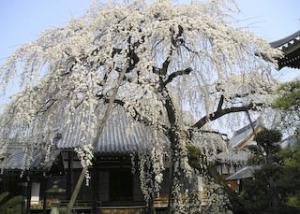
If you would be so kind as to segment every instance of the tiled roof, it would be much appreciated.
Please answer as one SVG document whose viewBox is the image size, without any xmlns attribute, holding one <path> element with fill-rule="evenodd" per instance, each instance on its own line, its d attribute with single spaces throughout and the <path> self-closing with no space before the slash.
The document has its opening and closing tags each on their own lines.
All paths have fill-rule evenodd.
<svg viewBox="0 0 300 214">
<path fill-rule="evenodd" d="M 28 170 L 28 169 L 32 170 L 41 169 L 41 168 L 45 169 L 49 169 L 59 153 L 59 151 L 54 151 L 50 153 L 50 157 L 48 162 L 46 164 L 45 161 L 45 155 L 41 151 L 35 150 L 34 149 L 33 154 L 30 154 L 30 152 L 25 152 L 25 150 L 23 149 L 18 148 L 14 149 L 9 149 L 13 152 L 7 155 L 1 162 L 0 160 L 0 169 L 13 170 Z M 33 158 L 31 159 L 29 161 L 29 158 Z"/>
<path fill-rule="evenodd" d="M 169 145 L 167 137 L 160 131 L 156 131 L 152 128 L 134 120 L 129 116 L 128 116 L 123 108 L 119 106 L 115 106 L 104 128 L 101 136 L 98 140 L 96 146 L 96 152 L 109 154 L 128 153 L 151 150 L 155 145 L 158 140 L 165 148 Z M 56 127 L 57 133 L 60 137 L 53 146 L 57 152 L 64 150 L 73 149 L 93 142 L 94 138 L 92 134 L 87 133 L 82 125 L 86 125 L 86 116 L 84 117 L 79 108 L 69 123 L 65 123 L 67 116 L 62 107 L 56 112 L 54 122 Z M 9 139 L 1 140 L 1 146 L 0 159 L 2 156 L 3 161 L 0 161 L 0 168 L 5 169 L 30 169 L 41 168 L 44 163 L 45 155 L 42 155 L 43 152 L 34 151 L 33 154 L 28 155 L 25 151 L 27 145 L 26 142 L 18 142 L 19 138 L 17 138 L 24 133 L 16 131 L 10 131 Z M 43 140 L 43 135 L 41 131 L 47 126 L 47 122 L 45 120 L 37 118 L 32 127 L 34 133 L 32 142 L 36 142 L 37 146 L 42 146 Z M 106 108 L 101 108 L 97 113 L 99 121 L 103 117 L 103 113 Z M 33 159 L 26 164 L 28 157 Z"/>
<path fill-rule="evenodd" d="M 300 41 L 300 30 L 284 38 L 270 43 L 270 45 L 274 48 L 287 48 L 289 46 L 294 44 L 295 42 Z"/>
<path fill-rule="evenodd" d="M 163 145 L 168 145 L 168 139 L 160 130 L 156 131 L 152 128 L 136 121 L 126 114 L 125 109 L 119 106 L 115 106 L 110 116 L 96 145 L 96 152 L 101 153 L 125 153 L 149 150 L 154 146 L 157 141 L 163 142 Z M 53 146 L 60 150 L 64 150 L 73 149 L 84 145 L 93 143 L 94 137 L 92 133 L 86 132 L 86 126 L 89 115 L 85 115 L 81 114 L 81 110 L 79 108 L 71 119 L 69 123 L 64 122 L 69 118 L 63 108 L 58 108 L 53 121 L 57 135 L 61 136 L 59 140 Z M 34 133 L 31 141 L 37 144 L 44 142 L 44 133 L 40 131 L 47 129 L 48 122 L 41 118 L 37 118 L 33 123 L 31 132 Z M 27 133 L 16 130 L 9 131 L 9 138 L 5 140 L 1 140 L 1 150 L 0 154 L 8 153 L 10 154 L 15 151 L 7 152 L 6 148 L 11 151 L 11 143 L 17 144 L 22 141 L 20 136 Z M 101 120 L 106 109 L 105 106 L 97 112 L 97 120 Z M 27 148 L 24 145 L 22 149 Z M 26 143 L 22 142 L 20 145 Z"/>
<path fill-rule="evenodd" d="M 238 180 L 252 177 L 255 171 L 260 169 L 262 167 L 260 166 L 247 166 L 239 170 L 230 176 L 225 179 L 227 180 Z"/>
<path fill-rule="evenodd" d="M 105 125 L 101 136 L 97 143 L 96 151 L 100 153 L 127 153 L 131 152 L 144 151 L 152 148 L 157 140 L 163 142 L 167 143 L 167 138 L 161 134 L 156 137 L 154 131 L 150 128 L 139 122 L 134 121 L 133 119 L 126 115 L 125 111 L 121 108 L 115 108 L 112 113 Z M 62 138 L 57 144 L 58 149 L 66 149 L 78 147 L 87 144 L 93 143 L 94 139 L 92 135 L 84 135 L 84 132 L 80 127 L 82 119 L 77 117 L 65 130 L 62 134 Z M 84 136 L 84 140 L 82 140 L 83 136 Z"/>
<path fill-rule="evenodd" d="M 300 69 L 300 31 L 297 31 L 291 35 L 284 38 L 271 43 L 269 44 L 274 48 L 276 48 L 282 51 L 284 55 L 285 56 L 279 59 L 278 58 L 278 63 L 279 69 L 280 69 L 286 66 L 288 67 Z"/>
<path fill-rule="evenodd" d="M 263 125 L 261 121 L 261 119 L 257 119 L 256 121 L 252 122 L 252 125 L 250 124 L 240 129 L 235 132 L 234 132 L 233 136 L 230 140 L 229 142 L 229 146 L 232 148 L 236 148 L 237 147 L 241 144 L 245 142 L 245 141 L 249 136 L 253 134 L 253 127 L 255 131 L 258 127 L 263 127 Z"/>
<path fill-rule="evenodd" d="M 298 143 L 300 143 L 300 136 L 298 135 L 293 135 L 291 136 L 290 136 L 283 140 L 282 141 L 280 145 L 283 148 L 293 148 L 293 146 L 294 146 Z"/>
</svg>

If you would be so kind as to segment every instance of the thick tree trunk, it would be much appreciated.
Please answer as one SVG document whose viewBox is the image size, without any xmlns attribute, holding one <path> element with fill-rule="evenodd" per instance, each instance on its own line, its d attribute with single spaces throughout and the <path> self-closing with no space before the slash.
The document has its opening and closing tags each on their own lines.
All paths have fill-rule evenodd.
<svg viewBox="0 0 300 214">
<path fill-rule="evenodd" d="M 178 170 L 180 170 L 180 158 L 181 160 L 180 153 L 180 133 L 181 131 L 179 127 L 178 120 L 175 107 L 171 97 L 166 87 L 163 90 L 163 95 L 165 99 L 165 105 L 170 125 L 170 128 L 168 132 L 168 137 L 171 143 L 170 150 L 171 148 L 171 162 L 169 178 L 170 182 L 168 197 L 168 214 L 173 214 L 175 211 L 175 199 L 178 197 L 175 192 L 176 184 L 176 180 L 178 181 L 180 177 L 180 174 Z"/>
<path fill-rule="evenodd" d="M 170 182 L 168 196 L 168 214 L 172 214 L 175 213 L 175 200 L 177 196 L 174 191 L 176 186 L 176 179 L 180 179 L 179 178 L 178 172 L 174 171 L 176 170 L 176 165 L 178 165 L 180 160 L 179 159 L 178 155 L 176 155 L 176 153 L 178 154 L 179 150 L 175 148 L 178 146 L 173 144 L 177 144 L 180 142 L 172 142 L 171 140 L 172 145 L 171 146 L 171 163 L 169 177 Z"/>
<path fill-rule="evenodd" d="M 172 194 L 173 182 L 174 184 L 173 177 L 174 165 L 171 160 L 170 164 L 169 179 L 168 177 L 170 184 L 169 182 L 168 193 L 168 214 L 172 213 L 171 212 L 171 207 L 173 204 Z"/>
</svg>

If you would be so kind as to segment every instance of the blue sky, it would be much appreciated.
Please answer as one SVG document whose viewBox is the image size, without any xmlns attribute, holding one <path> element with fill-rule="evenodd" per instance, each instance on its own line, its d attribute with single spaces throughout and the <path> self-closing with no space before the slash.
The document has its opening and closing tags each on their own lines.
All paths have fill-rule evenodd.
<svg viewBox="0 0 300 214">
<path fill-rule="evenodd" d="M 0 63 L 14 50 L 23 43 L 32 41 L 44 30 L 52 26 L 57 26 L 62 25 L 72 18 L 83 15 L 88 8 L 91 0 L 0 0 L 0 27 L 1 31 L 0 38 Z M 240 8 L 241 12 L 238 17 L 241 21 L 241 25 L 246 26 L 250 30 L 269 41 L 277 40 L 294 32 L 300 29 L 300 0 L 236 0 L 237 3 Z"/>
<path fill-rule="evenodd" d="M 238 0 L 236 1 L 239 6 L 241 11 L 239 16 L 242 23 L 249 27 L 249 29 L 265 39 L 270 42 L 281 38 L 300 30 L 300 0 Z"/>
<path fill-rule="evenodd" d="M 91 0 L 0 0 L 0 27 L 1 31 L 0 38 L 0 64 L 17 48 L 22 44 L 34 40 L 44 30 L 50 27 L 63 25 L 68 22 L 71 18 L 77 17 L 83 15 L 90 5 Z M 270 42 L 286 36 L 300 29 L 300 0 L 236 0 L 241 11 L 238 17 L 240 20 L 240 25 L 244 26 Z M 299 76 L 300 71 L 294 71 L 291 69 L 284 69 L 279 74 L 285 79 L 291 79 L 295 74 Z"/>
<path fill-rule="evenodd" d="M 0 38 L 0 64 L 14 50 L 24 43 L 29 42 L 37 38 L 42 31 L 50 27 L 62 25 L 68 22 L 71 18 L 83 15 L 88 8 L 91 0 L 0 0 L 0 27 L 1 31 Z"/>
<path fill-rule="evenodd" d="M 238 17 L 240 19 L 241 25 L 246 26 L 251 31 L 270 42 L 280 39 L 300 30 L 300 0 L 236 0 L 241 12 Z M 283 68 L 280 72 L 276 72 L 276 78 L 281 81 L 288 81 L 300 76 L 300 71 L 295 69 Z"/>
</svg>

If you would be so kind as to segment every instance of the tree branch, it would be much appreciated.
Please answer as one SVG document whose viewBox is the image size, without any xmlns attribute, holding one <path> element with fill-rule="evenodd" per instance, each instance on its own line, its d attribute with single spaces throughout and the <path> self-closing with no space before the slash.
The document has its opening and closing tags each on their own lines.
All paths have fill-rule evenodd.
<svg viewBox="0 0 300 214">
<path fill-rule="evenodd" d="M 167 73 L 168 67 L 171 61 L 171 56 L 173 51 L 172 46 L 169 54 L 169 55 L 163 63 L 162 66 L 161 70 L 161 74 L 166 75 Z"/>
<path fill-rule="evenodd" d="M 172 45 L 171 45 L 168 56 L 167 57 L 165 61 L 163 62 L 162 67 L 160 70 L 160 72 L 162 75 L 166 75 L 168 70 L 169 65 L 171 62 L 171 58 L 175 49 L 173 47 L 178 48 L 178 43 L 182 43 L 183 42 L 182 38 L 183 30 L 182 26 L 178 25 L 178 32 L 175 36 L 175 30 L 171 28 L 170 29 L 171 34 L 172 32 L 171 41 Z"/>
<path fill-rule="evenodd" d="M 47 100 L 36 113 L 37 114 L 43 113 L 47 111 L 54 105 L 57 100 L 58 99 L 56 99 L 51 98 Z"/>
<path fill-rule="evenodd" d="M 222 106 L 224 102 L 224 95 L 221 95 L 217 109 L 217 111 L 220 111 L 222 108 Z"/>
<path fill-rule="evenodd" d="M 152 123 L 152 122 L 148 120 L 148 119 L 144 117 L 138 112 L 136 108 L 133 107 L 133 109 L 135 114 L 136 115 L 131 117 L 135 120 L 135 121 L 140 122 L 146 125 L 146 126 L 150 126 Z M 102 94 L 98 95 L 95 96 L 99 99 L 102 99 L 106 104 L 108 103 L 110 98 L 105 96 Z M 119 99 L 114 99 L 114 103 L 120 106 L 124 107 L 125 103 L 125 102 Z M 162 124 L 161 125 L 162 129 L 163 128 L 165 134 L 168 127 Z M 126 108 L 124 108 L 125 110 L 126 112 Z"/>
<path fill-rule="evenodd" d="M 174 80 L 172 79 L 174 79 L 179 76 L 186 75 L 190 74 L 192 72 L 192 68 L 185 68 L 187 69 L 177 71 L 173 73 L 168 76 L 167 80 L 162 83 L 162 87 L 164 87 L 168 84 Z"/>
<path fill-rule="evenodd" d="M 258 106 L 262 106 L 264 104 L 262 103 L 250 103 L 250 104 L 243 106 L 237 107 L 233 107 L 222 109 L 220 109 L 208 115 L 203 117 L 192 126 L 192 128 L 200 128 L 204 126 L 208 121 L 212 121 L 217 119 L 227 114 L 239 112 L 242 112 L 250 110 L 256 110 L 257 105 Z"/>
</svg>

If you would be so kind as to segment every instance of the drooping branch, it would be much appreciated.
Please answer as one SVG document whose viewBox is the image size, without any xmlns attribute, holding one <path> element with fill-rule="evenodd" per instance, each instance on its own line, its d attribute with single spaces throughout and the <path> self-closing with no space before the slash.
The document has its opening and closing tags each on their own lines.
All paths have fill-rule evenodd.
<svg viewBox="0 0 300 214">
<path fill-rule="evenodd" d="M 138 110 L 134 107 L 132 107 L 133 111 L 134 111 L 134 115 L 131 115 L 132 119 L 135 121 L 142 123 L 147 126 L 151 126 L 152 124 L 152 122 L 147 118 L 142 116 Z M 96 95 L 97 98 L 102 100 L 104 101 L 107 105 L 110 99 L 110 98 L 102 94 L 98 94 L 100 95 Z M 114 104 L 116 104 L 122 107 L 126 106 L 125 105 L 125 102 L 123 100 L 119 99 L 114 99 Z M 163 124 L 159 124 L 159 127 L 162 128 L 163 131 L 167 136 L 168 132 L 168 128 L 167 126 Z M 124 107 L 125 111 L 127 110 Z"/>
<path fill-rule="evenodd" d="M 225 115 L 232 113 L 240 112 L 244 112 L 250 110 L 256 110 L 257 105 L 258 106 L 262 106 L 264 104 L 262 103 L 250 103 L 250 104 L 242 106 L 236 107 L 231 107 L 223 109 L 220 109 L 210 114 L 203 117 L 192 126 L 192 128 L 200 128 L 204 126 L 207 122 L 215 120 Z"/>
<path fill-rule="evenodd" d="M 95 128 L 96 132 L 92 145 L 93 149 L 94 147 L 95 149 L 98 142 L 98 140 L 102 134 L 103 130 L 111 112 L 120 87 L 123 81 L 125 74 L 134 68 L 138 62 L 138 60 L 135 60 L 131 61 L 133 56 L 134 51 L 135 50 L 130 47 L 131 35 L 130 37 L 129 35 L 128 40 L 129 45 L 128 46 L 130 57 L 125 67 L 119 75 L 116 84 L 112 90 L 112 95 L 109 97 L 107 107 L 103 116 L 101 120 L 98 121 Z M 81 174 L 78 180 L 75 188 L 73 192 L 70 200 L 67 206 L 67 214 L 71 214 L 73 207 L 79 192 L 82 185 L 84 176 L 86 173 L 87 168 L 83 167 L 82 170 Z"/>
<path fill-rule="evenodd" d="M 48 99 L 36 113 L 37 114 L 43 113 L 49 110 L 57 101 L 57 99 L 49 98 L 51 99 Z"/>
</svg>

